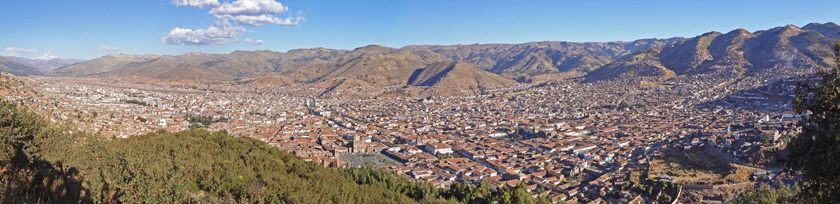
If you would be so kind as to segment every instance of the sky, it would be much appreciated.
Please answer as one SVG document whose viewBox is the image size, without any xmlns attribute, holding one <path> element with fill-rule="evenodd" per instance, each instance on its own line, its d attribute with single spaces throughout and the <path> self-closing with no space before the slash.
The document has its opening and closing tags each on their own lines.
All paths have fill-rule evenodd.
<svg viewBox="0 0 840 204">
<path fill-rule="evenodd" d="M 399 48 L 408 45 L 442 45 L 488 43 L 520 43 L 538 41 L 602 42 L 613 41 L 629 41 L 648 38 L 692 37 L 711 31 L 727 32 L 741 27 L 752 32 L 790 24 L 800 27 L 812 22 L 840 22 L 840 1 L 832 0 L 762 1 L 730 0 L 613 0 L 583 1 L 549 0 L 545 1 L 447 0 L 419 0 L 411 1 L 389 0 L 340 1 L 320 0 L 30 0 L 0 0 L 0 55 L 34 58 L 67 58 L 90 59 L 109 54 L 147 54 L 176 55 L 189 52 L 228 53 L 238 50 L 262 50 L 287 51 L 291 49 L 320 47 L 336 49 L 352 49 L 372 44 Z"/>
</svg>

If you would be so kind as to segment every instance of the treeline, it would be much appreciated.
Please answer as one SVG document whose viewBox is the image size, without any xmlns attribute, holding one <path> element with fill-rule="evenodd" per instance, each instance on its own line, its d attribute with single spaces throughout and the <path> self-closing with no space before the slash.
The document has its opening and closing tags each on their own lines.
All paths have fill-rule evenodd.
<svg viewBox="0 0 840 204">
<path fill-rule="evenodd" d="M 200 129 L 171 133 L 162 131 L 115 140 L 109 140 L 61 126 L 31 112 L 24 106 L 0 101 L 0 200 L 4 203 L 184 203 L 188 202 L 235 203 L 487 203 L 491 201 L 502 203 L 535 203 L 523 186 L 493 191 L 485 184 L 470 186 L 458 184 L 448 189 L 439 189 L 427 183 L 414 183 L 399 175 L 367 168 L 329 169 L 281 151 L 258 140 L 231 136 L 224 132 L 210 132 Z"/>
<path fill-rule="evenodd" d="M 527 188 L 523 183 L 511 188 L 506 187 L 496 188 L 492 187 L 485 182 L 481 182 L 475 185 L 471 185 L 463 183 L 454 183 L 447 188 L 440 189 L 435 187 L 430 183 L 412 182 L 406 178 L 391 172 L 375 170 L 369 167 L 363 167 L 361 168 L 351 168 L 341 169 L 340 171 L 346 178 L 354 181 L 359 184 L 370 185 L 380 188 L 386 189 L 394 195 L 404 195 L 416 200 L 434 202 L 471 203 L 479 204 L 484 203 L 513 204 L 546 204 L 550 203 L 547 193 L 543 193 L 535 199 L 531 196 L 532 194 L 526 190 Z M 393 195 L 386 195 L 387 198 Z"/>
<path fill-rule="evenodd" d="M 225 117 L 221 117 L 217 120 L 210 116 L 202 115 L 187 114 L 186 117 L 188 122 L 190 122 L 190 127 L 197 128 L 208 127 L 210 124 L 218 122 L 227 122 L 228 119 Z"/>
<path fill-rule="evenodd" d="M 128 100 L 123 100 L 124 103 L 134 104 L 144 106 L 145 106 L 149 105 L 145 102 L 134 99 L 130 99 Z"/>
</svg>

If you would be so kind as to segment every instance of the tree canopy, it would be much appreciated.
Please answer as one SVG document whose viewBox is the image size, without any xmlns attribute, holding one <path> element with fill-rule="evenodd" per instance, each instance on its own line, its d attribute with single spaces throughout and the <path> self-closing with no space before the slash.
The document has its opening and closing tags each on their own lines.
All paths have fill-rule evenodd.
<svg viewBox="0 0 840 204">
<path fill-rule="evenodd" d="M 818 203 L 840 203 L 840 152 L 840 66 L 840 39 L 834 42 L 835 57 L 837 65 L 828 71 L 820 73 L 819 80 L 802 84 L 797 99 L 793 102 L 798 113 L 810 114 L 799 122 L 801 129 L 799 136 L 792 138 L 788 146 L 790 152 L 785 162 L 791 172 L 801 171 L 807 180 L 798 198 L 803 201 L 807 200 Z"/>
</svg>

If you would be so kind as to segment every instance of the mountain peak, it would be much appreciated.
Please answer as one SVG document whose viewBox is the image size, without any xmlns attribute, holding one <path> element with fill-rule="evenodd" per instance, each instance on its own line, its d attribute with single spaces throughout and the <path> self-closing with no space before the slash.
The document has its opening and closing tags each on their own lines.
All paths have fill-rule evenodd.
<svg viewBox="0 0 840 204">
<path fill-rule="evenodd" d="M 832 22 L 822 24 L 818 23 L 810 23 L 807 25 L 802 27 L 802 29 L 815 31 L 825 36 L 833 39 L 837 38 L 840 33 L 840 25 L 838 25 Z"/>
<path fill-rule="evenodd" d="M 735 34 L 740 35 L 747 35 L 751 34 L 750 32 L 745 29 L 741 28 L 740 28 L 733 30 L 725 34 L 727 35 L 731 35 Z"/>
</svg>

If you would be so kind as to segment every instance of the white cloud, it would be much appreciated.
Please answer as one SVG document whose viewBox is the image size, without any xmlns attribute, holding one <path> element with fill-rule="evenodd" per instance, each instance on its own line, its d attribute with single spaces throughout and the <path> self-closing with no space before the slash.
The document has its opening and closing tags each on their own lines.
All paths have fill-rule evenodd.
<svg viewBox="0 0 840 204">
<path fill-rule="evenodd" d="M 39 59 L 44 60 L 48 60 L 58 58 L 57 56 L 50 54 L 44 54 L 43 56 L 36 58 Z"/>
<path fill-rule="evenodd" d="M 221 4 L 216 0 L 171 0 L 171 3 L 177 6 L 185 6 L 199 8 L 206 8 L 204 7 L 210 8 L 214 8 L 219 6 Z"/>
<path fill-rule="evenodd" d="M 245 28 L 232 26 L 227 20 L 217 20 L 215 25 L 205 29 L 190 29 L 177 27 L 169 32 L 170 33 L 162 38 L 163 43 L 175 45 L 212 45 L 229 44 L 239 42 L 238 36 L 247 30 Z"/>
<path fill-rule="evenodd" d="M 177 45 L 215 45 L 236 43 L 240 41 L 238 37 L 248 30 L 241 27 L 231 26 L 230 22 L 240 25 L 244 25 L 257 27 L 271 24 L 289 26 L 296 25 L 305 20 L 299 12 L 297 17 L 290 17 L 282 18 L 275 15 L 285 13 L 290 9 L 281 3 L 274 0 L 246 0 L 224 1 L 220 3 L 218 0 L 170 0 L 175 6 L 187 6 L 199 8 L 203 8 L 207 7 L 211 8 L 208 13 L 212 15 L 216 18 L 216 25 L 210 27 L 206 29 L 192 29 L 176 27 L 168 34 L 162 38 L 163 43 Z M 253 40 L 246 39 L 247 42 L 256 45 L 263 44 L 262 40 Z"/>
<path fill-rule="evenodd" d="M 209 13 L 215 15 L 246 15 L 253 16 L 265 14 L 277 14 L 286 12 L 288 8 L 280 3 L 273 0 L 239 0 L 232 2 L 226 2 L 217 7 L 211 9 Z"/>
<path fill-rule="evenodd" d="M 4 53 L 11 56 L 16 56 L 19 54 L 33 54 L 37 53 L 37 49 L 26 49 L 15 47 L 10 47 L 3 49 L 3 53 Z"/>
<path fill-rule="evenodd" d="M 227 15 L 216 15 L 217 18 L 224 19 L 228 19 L 233 21 L 240 25 L 257 26 L 261 26 L 270 24 L 274 24 L 287 26 L 296 25 L 300 23 L 304 18 L 302 17 L 290 17 L 283 19 L 270 15 L 266 14 L 253 16 L 249 15 L 238 15 L 234 16 L 225 14 Z"/>
<path fill-rule="evenodd" d="M 94 51 L 101 52 L 115 52 L 119 51 L 119 49 L 115 47 L 105 46 L 101 46 L 101 47 L 94 49 Z"/>
<path fill-rule="evenodd" d="M 247 39 L 245 41 L 253 45 L 259 45 L 263 44 L 263 41 L 261 40 L 253 40 L 249 38 L 245 38 Z"/>
</svg>

